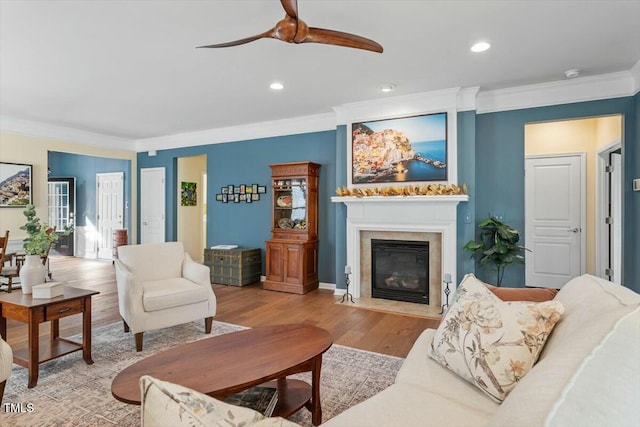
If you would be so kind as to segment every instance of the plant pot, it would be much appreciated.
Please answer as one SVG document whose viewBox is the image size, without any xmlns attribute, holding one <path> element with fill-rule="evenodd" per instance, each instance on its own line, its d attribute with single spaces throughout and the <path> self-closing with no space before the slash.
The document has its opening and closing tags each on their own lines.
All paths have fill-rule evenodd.
<svg viewBox="0 0 640 427">
<path fill-rule="evenodd" d="M 23 294 L 32 294 L 32 286 L 45 283 L 46 273 L 46 268 L 42 263 L 40 255 L 26 255 L 24 264 L 21 266 L 19 274 L 21 286 Z"/>
</svg>

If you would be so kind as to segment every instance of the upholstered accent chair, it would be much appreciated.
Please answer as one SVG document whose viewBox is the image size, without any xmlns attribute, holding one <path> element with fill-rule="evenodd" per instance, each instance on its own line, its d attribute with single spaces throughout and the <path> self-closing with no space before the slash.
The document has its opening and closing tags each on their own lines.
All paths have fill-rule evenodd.
<svg viewBox="0 0 640 427">
<path fill-rule="evenodd" d="M 11 374 L 13 362 L 13 355 L 11 347 L 0 337 L 0 404 L 2 400 L 6 383 Z"/>
<path fill-rule="evenodd" d="M 216 298 L 210 282 L 210 271 L 208 267 L 193 261 L 185 251 L 182 242 L 167 242 L 148 244 L 118 246 L 118 258 L 114 262 L 115 266 L 120 315 L 123 319 L 125 332 L 132 331 L 135 336 L 136 351 L 141 351 L 143 346 L 143 332 L 151 330 L 155 330 L 189 322 L 200 319 L 205 319 L 205 332 L 210 334 L 213 317 L 216 312 Z"/>
</svg>

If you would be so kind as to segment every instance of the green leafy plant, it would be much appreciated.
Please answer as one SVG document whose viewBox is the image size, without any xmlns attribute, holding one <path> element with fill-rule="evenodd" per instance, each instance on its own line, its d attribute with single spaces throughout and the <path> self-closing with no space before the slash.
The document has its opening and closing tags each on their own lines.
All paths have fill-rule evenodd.
<svg viewBox="0 0 640 427">
<path fill-rule="evenodd" d="M 60 232 L 56 232 L 41 221 L 36 215 L 35 205 L 31 204 L 27 204 L 23 213 L 27 218 L 27 223 L 19 228 L 25 230 L 28 236 L 23 242 L 23 247 L 27 255 L 43 255 L 49 250 L 50 246 L 56 242 L 61 235 L 67 235 L 71 233 L 72 227 L 67 227 Z"/>
<path fill-rule="evenodd" d="M 490 217 L 481 221 L 478 225 L 480 232 L 480 237 L 479 241 L 470 240 L 464 247 L 464 250 L 473 252 L 472 256 L 479 256 L 479 265 L 493 264 L 493 269 L 496 273 L 496 286 L 501 286 L 506 267 L 512 264 L 524 264 L 524 258 L 522 253 L 526 248 L 518 244 L 520 237 L 519 231 L 505 224 L 494 217 Z"/>
</svg>

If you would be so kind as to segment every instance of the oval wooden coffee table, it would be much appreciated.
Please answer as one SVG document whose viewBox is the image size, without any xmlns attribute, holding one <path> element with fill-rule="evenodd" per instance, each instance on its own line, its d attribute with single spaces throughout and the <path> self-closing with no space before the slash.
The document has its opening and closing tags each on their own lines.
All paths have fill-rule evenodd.
<svg viewBox="0 0 640 427">
<path fill-rule="evenodd" d="M 263 384 L 273 380 L 272 385 L 278 387 L 278 401 L 273 416 L 288 417 L 304 406 L 311 411 L 313 425 L 319 425 L 322 420 L 320 397 L 320 377 L 323 353 L 331 347 L 332 339 L 326 330 L 310 325 L 299 324 L 295 325 L 279 325 L 249 329 L 217 336 L 178 346 L 146 358 L 121 371 L 112 381 L 112 394 L 118 400 L 132 404 L 141 404 L 139 379 L 143 374 L 184 386 L 216 398 L 221 399 L 254 386 Z M 285 376 L 308 371 L 312 373 L 312 385 L 303 381 L 287 379 Z"/>
</svg>

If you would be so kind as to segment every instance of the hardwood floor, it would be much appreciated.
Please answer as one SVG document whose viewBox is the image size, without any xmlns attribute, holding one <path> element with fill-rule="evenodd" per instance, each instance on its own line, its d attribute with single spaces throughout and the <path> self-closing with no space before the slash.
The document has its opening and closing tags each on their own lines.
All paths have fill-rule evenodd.
<svg viewBox="0 0 640 427">
<path fill-rule="evenodd" d="M 331 335 L 335 343 L 347 346 L 401 357 L 405 357 L 417 337 L 424 329 L 437 327 L 437 320 L 373 311 L 336 303 L 340 298 L 328 290 L 317 290 L 304 295 L 299 295 L 263 290 L 260 284 L 242 287 L 214 285 L 218 305 L 215 320 L 251 327 L 287 323 L 307 323 L 326 329 Z M 68 257 L 52 256 L 49 261 L 54 280 L 63 281 L 72 286 L 100 291 L 92 300 L 92 318 L 93 328 L 121 321 L 119 317 L 114 268 L 111 262 L 99 261 Z M 27 329 L 25 324 L 13 321 L 7 321 L 8 341 L 14 349 L 26 347 Z M 81 315 L 74 315 L 60 320 L 60 330 L 62 337 L 81 333 Z M 48 322 L 41 325 L 40 334 L 46 336 L 49 332 Z M 131 336 L 132 351 L 135 345 Z"/>
</svg>

